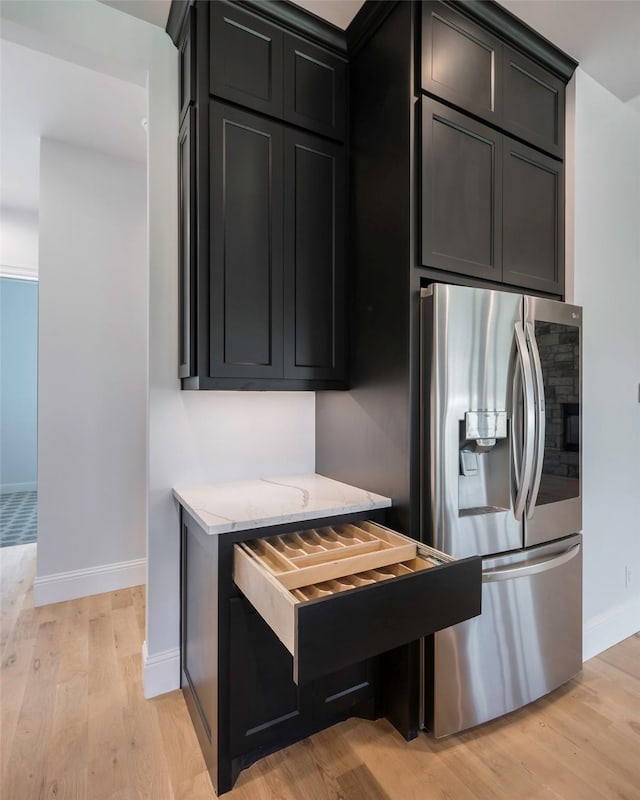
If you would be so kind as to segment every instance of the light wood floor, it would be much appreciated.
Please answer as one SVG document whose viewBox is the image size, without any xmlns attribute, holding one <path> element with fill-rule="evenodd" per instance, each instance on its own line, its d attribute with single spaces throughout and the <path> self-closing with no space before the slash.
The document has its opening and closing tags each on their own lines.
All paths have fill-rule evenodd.
<svg viewBox="0 0 640 800">
<path fill-rule="evenodd" d="M 200 800 L 214 796 L 182 696 L 178 691 L 147 702 L 142 697 L 140 654 L 144 621 L 144 593 L 142 587 L 34 609 L 31 592 L 35 568 L 35 544 L 0 549 L 2 564 L 2 649 L 1 692 L 2 800 L 82 798 L 89 800 Z M 263 760 L 241 774 L 235 789 L 226 796 L 231 800 L 425 800 L 440 798 L 455 800 L 542 798 L 581 800 L 609 798 L 640 799 L 640 635 L 636 635 L 587 663 L 581 676 L 550 696 L 519 712 L 470 732 L 438 742 L 423 734 L 407 745 L 386 721 L 350 720 Z"/>
</svg>

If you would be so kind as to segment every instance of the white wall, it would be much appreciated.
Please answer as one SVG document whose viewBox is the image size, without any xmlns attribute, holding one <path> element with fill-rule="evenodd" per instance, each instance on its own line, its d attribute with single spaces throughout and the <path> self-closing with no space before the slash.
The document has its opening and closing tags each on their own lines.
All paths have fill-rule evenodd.
<svg viewBox="0 0 640 800">
<path fill-rule="evenodd" d="M 96 2 L 3 0 L 0 10 L 3 18 L 3 36 L 122 78 L 138 80 L 147 74 L 149 132 L 148 143 L 148 237 L 150 306 L 148 435 L 147 616 L 147 668 L 145 672 L 145 692 L 149 695 L 178 686 L 178 551 L 179 537 L 177 509 L 171 495 L 172 486 L 314 470 L 314 394 L 181 393 L 176 376 L 177 352 L 177 215 L 178 54 L 163 30 Z"/>
<path fill-rule="evenodd" d="M 59 574 L 142 560 L 145 555 L 145 486 L 147 319 L 146 188 L 145 165 L 42 138 L 40 176 L 39 398 L 38 407 L 39 515 L 37 603 L 63 599 L 52 591 L 63 591 Z M 78 596 L 78 582 L 66 584 L 66 596 Z"/>
<path fill-rule="evenodd" d="M 585 659 L 640 630 L 640 418 L 638 390 L 640 375 L 640 116 L 579 69 L 575 77 L 575 110 L 574 283 L 575 302 L 584 306 L 584 427 L 583 458 Z M 632 567 L 632 584 L 625 588 L 625 566 Z"/>
<path fill-rule="evenodd" d="M 6 206 L 1 206 L 0 211 L 0 273 L 7 276 L 33 278 L 37 277 L 38 269 L 38 214 L 36 210 L 19 209 Z"/>
</svg>

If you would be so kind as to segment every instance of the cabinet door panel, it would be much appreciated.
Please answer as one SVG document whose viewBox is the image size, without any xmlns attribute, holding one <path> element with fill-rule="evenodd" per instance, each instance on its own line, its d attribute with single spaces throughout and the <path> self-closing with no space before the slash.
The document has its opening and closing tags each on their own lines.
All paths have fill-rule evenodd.
<svg viewBox="0 0 640 800">
<path fill-rule="evenodd" d="M 501 280 L 501 243 L 499 233 L 501 214 L 501 135 L 484 125 L 427 98 L 422 98 L 422 266 L 433 267 L 491 280 Z"/>
<path fill-rule="evenodd" d="M 195 367 L 195 329 L 193 317 L 195 293 L 196 237 L 196 222 L 195 135 L 196 110 L 190 106 L 187 115 L 184 119 L 180 130 L 178 143 L 179 221 L 179 361 L 178 377 L 183 378 L 190 377 Z"/>
<path fill-rule="evenodd" d="M 563 82 L 524 56 L 505 46 L 503 65 L 503 125 L 509 131 L 531 143 L 561 158 L 564 152 L 564 126 L 565 88 Z"/>
<path fill-rule="evenodd" d="M 282 377 L 282 128 L 277 124 L 213 101 L 210 114 L 211 134 L 211 343 L 210 374 L 214 377 Z"/>
<path fill-rule="evenodd" d="M 281 117 L 283 109 L 283 34 L 281 30 L 252 14 L 218 0 L 211 4 L 211 18 L 210 85 L 212 94 L 274 116 Z"/>
<path fill-rule="evenodd" d="M 563 217 L 564 213 L 563 164 L 504 136 L 503 196 L 504 200 L 503 231 L 503 279 L 506 283 L 551 293 L 564 293 L 564 236 Z"/>
<path fill-rule="evenodd" d="M 347 71 L 346 62 L 336 56 L 297 37 L 286 34 L 284 41 L 284 120 L 333 138 L 344 139 L 346 122 L 346 79 Z"/>
<path fill-rule="evenodd" d="M 327 676 L 314 682 L 314 715 L 320 719 L 331 717 L 343 713 L 356 704 L 375 699 L 375 660 L 371 659 L 366 661 L 351 665 L 340 671 Z"/>
<path fill-rule="evenodd" d="M 497 39 L 462 15 L 438 2 L 422 2 L 422 89 L 499 125 L 501 113 L 501 79 L 500 61 L 502 44 Z"/>
<path fill-rule="evenodd" d="M 285 359 L 284 373 L 286 378 L 344 379 L 345 358 L 344 323 L 345 241 L 344 218 L 346 211 L 346 167 L 343 147 L 288 129 L 285 134 Z"/>
<path fill-rule="evenodd" d="M 257 612 L 242 597 L 230 600 L 230 706 L 231 756 L 235 757 L 294 737 L 296 732 L 305 723 L 309 726 L 312 707 L 310 686 L 298 688 L 292 680 L 292 657 Z"/>
</svg>

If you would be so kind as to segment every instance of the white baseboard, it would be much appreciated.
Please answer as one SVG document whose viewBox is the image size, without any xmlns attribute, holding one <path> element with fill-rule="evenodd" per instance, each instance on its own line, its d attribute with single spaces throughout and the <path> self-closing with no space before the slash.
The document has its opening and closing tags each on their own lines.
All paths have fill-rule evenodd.
<svg viewBox="0 0 640 800">
<path fill-rule="evenodd" d="M 35 491 L 37 488 L 37 482 L 35 481 L 33 482 L 16 483 L 8 484 L 4 484 L 0 485 L 0 494 L 19 493 L 17 492 Z"/>
<path fill-rule="evenodd" d="M 142 558 L 129 561 L 109 564 L 83 569 L 36 577 L 34 583 L 34 606 L 40 606 L 118 590 L 146 583 L 146 559 Z"/>
<path fill-rule="evenodd" d="M 593 618 L 585 624 L 583 634 L 583 660 L 585 661 L 595 656 L 634 634 L 640 630 L 640 597 L 636 597 L 627 603 L 619 605 Z"/>
<path fill-rule="evenodd" d="M 142 659 L 143 675 L 144 697 L 148 699 L 180 688 L 180 648 L 174 648 L 160 652 L 152 656 L 148 655 L 146 639 L 142 646 Z"/>
</svg>

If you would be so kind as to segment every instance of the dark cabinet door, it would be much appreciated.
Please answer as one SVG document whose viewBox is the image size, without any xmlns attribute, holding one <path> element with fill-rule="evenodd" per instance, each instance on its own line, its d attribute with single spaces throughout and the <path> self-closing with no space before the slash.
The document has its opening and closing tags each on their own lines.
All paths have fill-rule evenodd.
<svg viewBox="0 0 640 800">
<path fill-rule="evenodd" d="M 312 686 L 298 688 L 292 680 L 291 656 L 262 618 L 244 598 L 236 598 L 229 601 L 230 645 L 230 748 L 233 757 L 278 744 L 294 738 L 304 725 L 310 726 L 312 711 Z"/>
<path fill-rule="evenodd" d="M 314 682 L 314 716 L 319 720 L 338 716 L 358 706 L 364 708 L 368 706 L 371 716 L 375 716 L 376 680 L 376 659 L 371 659 L 350 666 L 336 673 L 327 676 Z"/>
<path fill-rule="evenodd" d="M 285 276 L 284 341 L 284 378 L 342 380 L 345 376 L 345 335 L 346 159 L 343 147 L 297 131 L 285 130 L 284 207 L 284 272 Z"/>
<path fill-rule="evenodd" d="M 283 225 L 282 214 L 283 130 L 279 124 L 213 101 L 210 106 L 210 212 L 211 216 L 210 273 L 210 373 L 211 377 L 256 378 L 282 378 L 282 243 Z"/>
<path fill-rule="evenodd" d="M 502 44 L 499 40 L 461 14 L 439 2 L 425 2 L 422 8 L 421 86 L 423 90 L 475 114 L 496 124 L 501 124 L 502 75 L 500 64 Z"/>
<path fill-rule="evenodd" d="M 323 49 L 292 35 L 284 34 L 284 119 L 289 122 L 327 136 L 341 140 L 345 138 L 346 126 L 346 108 L 347 66 L 345 61 Z"/>
<path fill-rule="evenodd" d="M 501 280 L 501 249 L 500 226 L 502 210 L 501 174 L 502 166 L 502 136 L 488 127 L 429 98 L 422 98 L 422 158 L 421 257 L 422 265 L 495 281 Z"/>
<path fill-rule="evenodd" d="M 195 365 L 195 328 L 193 316 L 195 305 L 196 225 L 195 135 L 196 110 L 190 106 L 181 126 L 178 139 L 179 229 L 179 361 L 178 377 L 185 378 L 192 376 Z"/>
<path fill-rule="evenodd" d="M 564 180 L 562 163 L 507 137 L 503 137 L 503 282 L 531 289 L 562 295 L 564 289 Z"/>
<path fill-rule="evenodd" d="M 283 31 L 252 14 L 224 2 L 218 0 L 211 3 L 210 60 L 210 89 L 212 94 L 232 101 L 252 109 L 282 118 L 283 108 Z"/>
<path fill-rule="evenodd" d="M 503 127 L 515 135 L 558 157 L 562 157 L 564 152 L 564 133 L 565 87 L 563 82 L 528 58 L 504 45 L 503 53 Z"/>
</svg>

